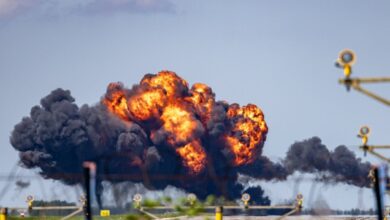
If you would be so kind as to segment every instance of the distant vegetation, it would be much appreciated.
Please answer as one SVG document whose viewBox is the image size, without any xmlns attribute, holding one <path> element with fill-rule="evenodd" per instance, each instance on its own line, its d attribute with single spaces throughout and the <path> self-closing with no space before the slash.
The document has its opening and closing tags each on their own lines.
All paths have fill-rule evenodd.
<svg viewBox="0 0 390 220">
<path fill-rule="evenodd" d="M 46 201 L 44 200 L 36 200 L 34 201 L 33 202 L 33 206 L 39 207 L 56 206 L 76 206 L 76 203 L 63 201 L 61 200 Z"/>
<path fill-rule="evenodd" d="M 372 209 L 372 208 L 368 210 L 363 210 L 359 209 L 355 208 L 357 209 L 343 210 L 328 210 L 328 215 L 375 215 L 377 214 L 376 210 Z M 318 210 L 313 209 L 307 209 L 302 211 L 302 214 L 309 215 L 316 215 L 321 214 L 316 211 Z"/>
</svg>

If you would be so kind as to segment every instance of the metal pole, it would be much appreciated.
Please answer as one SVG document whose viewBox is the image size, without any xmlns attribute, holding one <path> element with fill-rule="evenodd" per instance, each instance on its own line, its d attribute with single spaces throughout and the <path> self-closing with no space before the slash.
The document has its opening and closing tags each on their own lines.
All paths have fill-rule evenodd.
<svg viewBox="0 0 390 220">
<path fill-rule="evenodd" d="M 7 220 L 8 213 L 8 209 L 6 208 L 1 208 L 0 213 L 0 220 Z"/>
<path fill-rule="evenodd" d="M 291 210 L 291 211 L 287 213 L 282 216 L 279 217 L 275 220 L 281 220 L 287 217 L 288 216 L 289 216 L 297 212 L 297 209 L 295 209 Z"/>
<path fill-rule="evenodd" d="M 383 210 L 382 197 L 380 187 L 380 183 L 381 181 L 379 173 L 379 169 L 377 168 L 378 167 L 374 168 L 374 173 L 376 181 L 375 180 L 374 186 L 374 190 L 376 198 L 377 204 L 377 208 L 378 220 L 382 220 L 383 218 Z"/>
<path fill-rule="evenodd" d="M 387 161 L 385 162 L 390 163 L 390 159 L 385 157 L 385 156 L 382 155 L 376 152 L 371 149 L 366 152 L 368 152 L 377 157 L 381 159 L 382 160 Z"/>
<path fill-rule="evenodd" d="M 85 219 L 88 220 L 92 220 L 91 211 L 91 196 L 90 179 L 91 179 L 90 172 L 90 167 L 85 165 L 84 166 L 83 168 L 84 172 L 84 184 L 86 195 L 86 204 L 84 210 Z"/>
<path fill-rule="evenodd" d="M 369 91 L 363 88 L 358 84 L 352 84 L 352 87 L 356 90 L 376 100 L 388 106 L 390 106 L 390 100 L 388 100 Z"/>
<path fill-rule="evenodd" d="M 373 78 L 359 78 L 353 79 L 359 82 L 360 83 L 379 83 L 390 82 L 390 77 L 377 77 Z"/>
<path fill-rule="evenodd" d="M 61 219 L 61 220 L 65 220 L 69 219 L 78 214 L 83 212 L 83 208 L 82 207 L 80 208 L 74 212 L 73 212 L 66 216 L 62 218 Z"/>
<path fill-rule="evenodd" d="M 216 206 L 215 213 L 216 211 L 215 220 L 222 220 L 223 218 L 223 206 L 218 206 L 217 208 Z"/>
<path fill-rule="evenodd" d="M 373 83 L 390 82 L 390 78 L 388 77 L 384 77 L 380 78 L 349 78 L 339 79 L 339 83 L 342 84 L 346 85 L 348 92 L 350 87 L 351 87 L 360 92 L 384 104 L 388 106 L 390 106 L 390 100 L 389 100 L 371 92 L 361 87 L 361 83 Z"/>
</svg>

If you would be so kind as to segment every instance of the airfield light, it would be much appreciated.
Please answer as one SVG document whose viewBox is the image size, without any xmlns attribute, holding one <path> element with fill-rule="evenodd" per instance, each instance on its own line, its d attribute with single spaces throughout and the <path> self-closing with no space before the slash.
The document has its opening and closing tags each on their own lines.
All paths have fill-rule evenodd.
<svg viewBox="0 0 390 220">
<path fill-rule="evenodd" d="M 296 197 L 296 207 L 298 210 L 302 210 L 303 206 L 303 196 L 300 192 Z"/>
<path fill-rule="evenodd" d="M 86 202 L 87 200 L 85 196 L 83 195 L 81 195 L 79 199 L 80 204 L 81 202 L 82 207 L 85 207 L 86 206 Z"/>
<path fill-rule="evenodd" d="M 140 208 L 141 203 L 142 199 L 142 195 L 140 194 L 135 194 L 133 197 L 133 201 L 135 202 L 135 206 L 136 208 Z"/>
<path fill-rule="evenodd" d="M 191 206 L 194 205 L 195 201 L 197 200 L 197 196 L 195 194 L 191 193 L 187 196 L 187 199 Z"/>
<path fill-rule="evenodd" d="M 26 201 L 28 205 L 28 208 L 31 212 L 32 209 L 34 198 L 32 195 L 31 195 L 27 196 L 27 197 Z"/>
<path fill-rule="evenodd" d="M 337 66 L 342 67 L 344 70 L 344 74 L 346 78 L 349 78 L 352 72 L 352 66 L 356 61 L 356 57 L 355 53 L 352 50 L 346 49 L 339 53 L 339 56 L 337 60 Z"/>
<path fill-rule="evenodd" d="M 248 193 L 244 193 L 242 196 L 241 200 L 244 202 L 244 205 L 246 209 L 248 208 L 248 204 L 250 200 L 251 197 L 250 196 Z"/>
<path fill-rule="evenodd" d="M 351 88 L 368 96 L 390 107 L 390 100 L 387 99 L 366 89 L 361 86 L 362 84 L 385 83 L 390 83 L 390 77 L 361 77 L 351 78 L 350 76 L 352 73 L 352 66 L 356 61 L 356 55 L 352 50 L 346 49 L 339 53 L 336 63 L 335 63 L 337 68 L 343 68 L 345 78 L 339 79 L 339 83 L 346 86 L 347 91 L 350 91 Z"/>
<path fill-rule="evenodd" d="M 368 137 L 370 133 L 370 128 L 367 126 L 362 126 L 359 131 L 358 138 L 359 136 L 362 140 L 363 146 L 366 146 L 368 141 Z"/>
</svg>

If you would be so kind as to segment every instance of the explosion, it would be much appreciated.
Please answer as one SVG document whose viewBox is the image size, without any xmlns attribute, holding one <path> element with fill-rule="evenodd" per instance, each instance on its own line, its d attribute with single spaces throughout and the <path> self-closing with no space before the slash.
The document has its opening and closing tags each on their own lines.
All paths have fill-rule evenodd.
<svg viewBox="0 0 390 220">
<path fill-rule="evenodd" d="M 239 198 L 244 188 L 237 181 L 239 173 L 259 179 L 270 180 L 274 179 L 283 180 L 295 171 L 308 172 L 326 172 L 326 179 L 333 179 L 360 186 L 368 186 L 364 178 L 352 178 L 348 175 L 363 175 L 369 169 L 369 165 L 361 163 L 353 153 L 342 147 L 333 152 L 328 151 L 317 139 L 295 144 L 291 147 L 285 160 L 280 163 L 274 163 L 261 153 L 268 133 L 268 128 L 262 110 L 254 104 L 241 106 L 216 100 L 215 95 L 211 88 L 204 84 L 196 83 L 190 88 L 188 83 L 173 72 L 163 71 L 156 74 L 146 74 L 140 82 L 129 89 L 119 82 L 109 84 L 106 92 L 99 103 L 92 106 L 84 105 L 80 107 L 75 104 L 75 100 L 67 90 L 57 89 L 42 99 L 40 105 L 32 108 L 29 117 L 25 117 L 15 126 L 10 139 L 12 145 L 19 153 L 21 164 L 27 168 L 39 168 L 41 175 L 45 178 L 55 179 L 71 185 L 82 183 L 82 164 L 86 161 L 93 161 L 97 164 L 96 191 L 98 200 L 103 190 L 102 181 L 108 181 L 113 183 L 126 182 L 141 183 L 150 190 L 163 189 L 169 185 L 177 187 L 196 194 L 201 199 L 211 194 L 229 199 Z M 257 197 L 259 204 L 270 202 L 261 195 Z M 323 162 L 317 164 L 312 158 L 320 158 Z M 322 151 L 310 151 L 312 146 Z M 253 190 L 262 192 L 261 188 Z"/>
<path fill-rule="evenodd" d="M 112 92 L 109 96 L 107 95 L 103 102 L 112 113 L 116 114 L 116 115 L 124 120 L 126 120 L 129 112 L 126 98 L 123 90 L 122 89 L 122 84 L 118 83 L 112 83 L 108 85 L 108 90 L 112 91 Z"/>
<path fill-rule="evenodd" d="M 227 117 L 232 120 L 236 121 L 230 135 L 226 137 L 228 143 L 230 148 L 235 154 L 235 164 L 240 165 L 252 163 L 255 158 L 256 153 L 262 149 L 256 146 L 260 144 L 265 141 L 266 136 L 265 136 L 268 130 L 267 126 L 264 120 L 264 116 L 261 110 L 257 106 L 250 104 L 241 108 L 236 104 L 230 106 L 227 113 Z"/>
<path fill-rule="evenodd" d="M 203 171 L 206 161 L 206 153 L 201 138 L 207 135 L 207 124 L 211 122 L 212 112 L 218 102 L 215 101 L 213 92 L 207 85 L 198 83 L 193 85 L 191 89 L 188 88 L 188 83 L 173 72 L 164 71 L 154 75 L 146 75 L 141 81 L 139 85 L 132 90 L 127 90 L 120 84 L 110 84 L 105 97 L 102 101 L 109 111 L 119 118 L 125 121 L 131 121 L 139 124 L 145 126 L 143 122 L 147 121 L 154 122 L 154 124 L 144 129 L 150 131 L 153 143 L 159 145 L 162 141 L 160 136 L 164 135 L 163 142 L 167 144 L 174 149 L 177 154 L 182 158 L 184 164 L 192 174 L 197 174 Z M 265 140 L 268 129 L 262 112 L 256 105 L 250 104 L 241 108 L 236 104 L 228 106 L 226 114 L 226 123 L 229 128 L 224 137 L 227 141 L 227 148 L 234 156 L 234 160 L 230 162 L 235 166 L 250 164 L 261 151 L 262 146 Z M 129 94 L 126 98 L 125 94 Z"/>
<path fill-rule="evenodd" d="M 198 173 L 202 171 L 204 169 L 206 160 L 206 156 L 205 152 L 202 147 L 197 140 L 177 149 L 177 153 L 183 158 L 184 164 L 188 167 L 190 167 L 192 172 L 194 173 Z"/>
</svg>

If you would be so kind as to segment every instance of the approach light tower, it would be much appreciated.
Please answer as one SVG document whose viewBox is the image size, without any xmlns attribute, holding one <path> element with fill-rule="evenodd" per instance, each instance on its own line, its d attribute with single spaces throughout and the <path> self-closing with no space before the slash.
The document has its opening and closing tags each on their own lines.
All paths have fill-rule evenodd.
<svg viewBox="0 0 390 220">
<path fill-rule="evenodd" d="M 346 49 L 339 53 L 339 56 L 335 64 L 337 68 L 342 68 L 344 71 L 344 78 L 339 79 L 339 83 L 345 85 L 348 92 L 352 88 L 390 107 L 390 100 L 376 94 L 368 90 L 361 87 L 361 84 L 366 83 L 390 83 L 390 77 L 369 77 L 362 78 L 364 77 L 359 77 L 351 78 L 353 64 L 355 64 L 356 60 L 356 55 L 352 50 Z"/>
<path fill-rule="evenodd" d="M 342 68 L 344 71 L 344 78 L 339 79 L 339 83 L 345 85 L 349 92 L 351 87 L 356 90 L 390 107 L 390 100 L 378 95 L 371 92 L 361 87 L 361 83 L 383 83 L 390 82 L 390 77 L 355 78 L 351 78 L 352 70 L 352 66 L 356 61 L 356 56 L 354 52 L 347 49 L 340 52 L 338 58 L 336 62 L 336 67 Z M 368 176 L 370 179 L 374 188 L 375 195 L 377 202 L 377 208 L 378 220 L 387 220 L 389 213 L 387 210 L 384 210 L 384 200 L 383 200 L 385 192 L 389 193 L 389 183 L 387 175 L 387 171 L 384 171 L 384 166 L 376 166 L 378 167 L 373 167 Z M 366 156 L 367 152 L 375 156 L 388 163 L 390 163 L 390 159 L 374 150 L 379 149 L 390 149 L 390 145 L 385 145 L 381 146 L 375 145 L 368 145 L 368 139 L 370 132 L 370 128 L 367 126 L 362 126 L 359 131 L 358 137 L 362 139 L 362 145 L 359 149 L 363 150 Z"/>
<path fill-rule="evenodd" d="M 373 150 L 378 149 L 390 149 L 390 145 L 368 145 L 368 140 L 370 132 L 370 128 L 367 126 L 362 126 L 359 131 L 359 133 L 357 136 L 362 139 L 362 144 L 360 147 L 360 149 L 364 151 L 364 155 L 366 156 L 367 152 L 371 154 L 388 163 L 390 163 L 390 158 L 387 157 Z"/>
<path fill-rule="evenodd" d="M 356 62 L 356 55 L 352 50 L 346 49 L 340 52 L 337 60 L 335 66 L 344 69 L 344 78 L 339 79 L 339 83 L 345 85 L 348 92 L 352 88 L 390 107 L 390 100 L 375 94 L 361 87 L 361 83 L 383 83 L 390 82 L 390 77 L 383 77 L 361 78 L 357 77 L 355 78 L 351 78 L 352 71 L 352 67 Z M 359 131 L 358 137 L 361 138 L 362 142 L 360 149 L 364 151 L 365 156 L 367 152 L 375 156 L 388 163 L 390 163 L 390 158 L 386 157 L 374 150 L 379 149 L 390 149 L 390 145 L 368 145 L 368 139 L 370 132 L 370 128 L 367 126 L 362 126 Z"/>
</svg>

